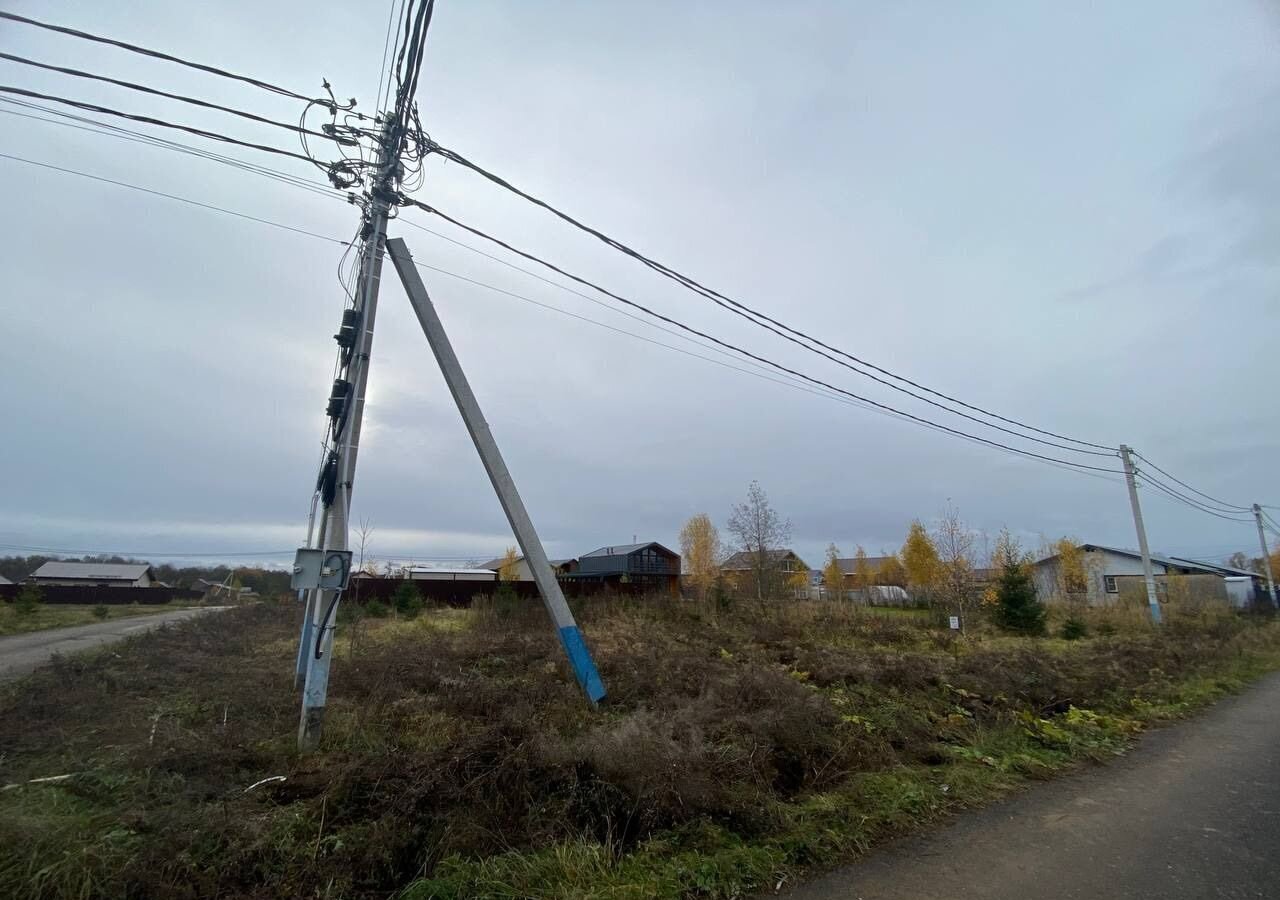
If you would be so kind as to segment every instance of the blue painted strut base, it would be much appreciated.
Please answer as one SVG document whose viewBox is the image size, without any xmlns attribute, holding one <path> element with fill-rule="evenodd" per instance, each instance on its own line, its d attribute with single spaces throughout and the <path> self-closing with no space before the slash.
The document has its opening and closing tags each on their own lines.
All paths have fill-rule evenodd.
<svg viewBox="0 0 1280 900">
<path fill-rule="evenodd" d="M 575 624 L 558 629 L 565 650 L 580 685 L 592 703 L 595 704 L 605 697 L 606 691 L 579 629 Z"/>
</svg>

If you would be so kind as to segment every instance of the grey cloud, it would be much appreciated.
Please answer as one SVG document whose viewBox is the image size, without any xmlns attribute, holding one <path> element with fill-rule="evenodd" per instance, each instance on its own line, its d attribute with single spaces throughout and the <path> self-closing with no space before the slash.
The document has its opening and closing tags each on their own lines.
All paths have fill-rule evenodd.
<svg viewBox="0 0 1280 900">
<path fill-rule="evenodd" d="M 428 130 L 439 140 L 723 291 L 922 382 L 1057 431 L 1141 446 L 1187 480 L 1231 498 L 1280 497 L 1273 461 L 1280 436 L 1265 393 L 1275 331 L 1276 143 L 1280 72 L 1252 7 L 1166 9 L 1157 20 L 1136 7 L 870 10 L 817 2 L 794 5 L 657 4 L 622 14 L 607 4 L 441 3 L 420 98 Z M 0 497 L 0 542 L 205 553 L 291 545 L 302 539 L 340 300 L 335 246 L 167 201 L 0 160 L 9 195 L 0 249 L 6 341 L 1 468 L 15 474 Z M 427 281 L 534 517 L 557 554 L 641 536 L 674 543 L 683 518 L 704 510 L 721 523 L 755 477 L 794 524 L 797 549 L 816 560 L 828 542 L 891 549 L 912 517 L 931 518 L 950 498 L 974 526 L 1132 544 L 1123 487 L 986 450 L 568 319 L 444 275 L 426 273 Z M 496 554 L 510 539 L 500 511 L 397 284 L 389 277 L 382 299 L 355 514 L 374 519 L 380 555 Z M 199 30 L 173 5 L 65 3 L 57 16 L 69 23 L 172 49 L 292 85 L 315 86 L 322 75 L 369 107 L 386 24 L 329 3 L 233 4 L 207 11 Z M 751 328 L 452 166 L 429 165 L 424 199 L 661 310 L 781 361 L 921 415 L 941 415 Z M 186 157 L 3 115 L 5 152 L 148 186 L 345 238 L 355 225 L 351 208 Z M 424 262 L 690 350 L 687 344 L 411 229 L 409 221 L 449 230 L 409 210 L 394 229 Z M 286 117 L 297 111 L 276 99 L 96 47 L 77 62 Z M 1154 543 L 1249 547 L 1249 532 L 1150 500 Z M 0 25 L 5 42 L 33 56 L 64 60 L 74 45 Z M 5 67 L 6 79 L 73 92 L 81 88 Z M 221 119 L 166 108 L 176 118 L 228 129 Z M 143 105 L 96 88 L 87 97 Z M 1241 72 L 1259 102 L 1241 101 Z"/>
</svg>

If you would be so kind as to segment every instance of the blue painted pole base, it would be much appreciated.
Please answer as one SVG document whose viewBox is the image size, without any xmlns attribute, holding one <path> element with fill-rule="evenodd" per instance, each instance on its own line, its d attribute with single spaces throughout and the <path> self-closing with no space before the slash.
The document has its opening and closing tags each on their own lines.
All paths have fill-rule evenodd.
<svg viewBox="0 0 1280 900">
<path fill-rule="evenodd" d="M 579 684 L 593 705 L 597 703 L 606 696 L 605 688 L 579 629 L 575 624 L 558 629 L 560 638 Z"/>
</svg>

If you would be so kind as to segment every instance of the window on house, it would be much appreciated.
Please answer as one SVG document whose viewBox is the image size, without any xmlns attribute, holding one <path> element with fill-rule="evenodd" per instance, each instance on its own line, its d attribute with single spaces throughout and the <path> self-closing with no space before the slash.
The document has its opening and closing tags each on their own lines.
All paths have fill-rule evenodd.
<svg viewBox="0 0 1280 900">
<path fill-rule="evenodd" d="M 1104 581 L 1105 591 L 1108 593 L 1118 593 L 1118 588 L 1115 576 L 1104 576 Z"/>
</svg>

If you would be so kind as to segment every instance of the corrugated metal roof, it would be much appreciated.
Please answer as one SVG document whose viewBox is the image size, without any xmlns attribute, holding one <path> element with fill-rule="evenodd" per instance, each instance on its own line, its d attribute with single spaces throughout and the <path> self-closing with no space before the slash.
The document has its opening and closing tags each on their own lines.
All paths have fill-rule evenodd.
<svg viewBox="0 0 1280 900">
<path fill-rule="evenodd" d="M 1222 574 L 1227 571 L 1238 571 L 1214 564 L 1206 563 L 1174 557 L 1167 557 L 1153 553 L 1149 555 L 1153 563 L 1157 563 L 1163 566 L 1186 569 L 1196 569 L 1209 574 Z M 1096 550 L 1136 559 L 1141 559 L 1140 551 L 1090 543 L 1080 545 L 1082 551 Z M 1048 562 L 1057 558 L 1057 553 L 1037 561 L 1037 565 Z"/>
<path fill-rule="evenodd" d="M 0 575 L 0 585 L 4 585 L 13 584 L 13 582 L 2 575 Z"/>
<path fill-rule="evenodd" d="M 591 557 L 605 556 L 626 555 L 641 549 L 653 546 L 674 556 L 674 552 L 654 541 L 647 542 L 608 546 L 599 548 L 582 556 L 583 559 Z"/>
<path fill-rule="evenodd" d="M 32 576 L 39 578 L 111 580 L 137 580 L 150 571 L 150 565 L 145 563 L 135 564 L 95 563 L 50 561 L 43 564 Z"/>
<path fill-rule="evenodd" d="M 1209 568 L 1227 574 L 1256 578 L 1263 577 L 1258 573 L 1253 571 L 1225 565 L 1194 560 L 1178 557 L 1170 557 L 1178 564 L 1189 564 Z"/>
</svg>

